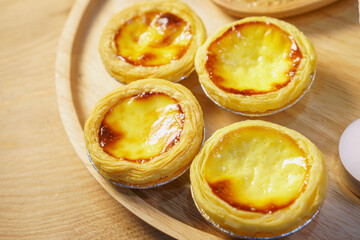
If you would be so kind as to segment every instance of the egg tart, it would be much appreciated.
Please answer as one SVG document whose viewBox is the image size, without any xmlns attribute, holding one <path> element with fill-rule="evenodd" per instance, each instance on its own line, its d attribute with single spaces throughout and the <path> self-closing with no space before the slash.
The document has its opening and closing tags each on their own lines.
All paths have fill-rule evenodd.
<svg viewBox="0 0 360 240">
<path fill-rule="evenodd" d="M 166 79 L 174 82 L 182 79 L 188 76 L 194 69 L 194 60 L 196 51 L 205 40 L 206 34 L 204 26 L 201 20 L 189 6 L 179 1 L 173 0 L 162 0 L 158 1 L 148 1 L 136 3 L 130 7 L 123 10 L 112 17 L 103 30 L 100 41 L 99 48 L 100 54 L 104 65 L 109 74 L 121 82 L 128 83 L 135 80 L 151 77 Z"/>
<path fill-rule="evenodd" d="M 199 76 L 199 80 L 206 94 L 217 104 L 229 110 L 246 115 L 264 115 L 276 112 L 292 105 L 310 88 L 315 73 L 316 55 L 312 45 L 305 35 L 294 26 L 281 20 L 268 17 L 249 17 L 229 24 L 225 26 L 210 37 L 206 41 L 197 51 L 195 62 L 196 70 Z"/>
<path fill-rule="evenodd" d="M 205 143 L 202 149 L 195 158 L 190 168 L 190 176 L 192 192 L 195 203 L 204 217 L 220 229 L 235 236 L 261 238 L 284 236 L 293 232 L 306 224 L 318 211 L 324 200 L 327 189 L 327 175 L 323 155 L 312 142 L 297 132 L 279 125 L 263 121 L 248 120 L 230 125 L 215 132 Z"/>
<path fill-rule="evenodd" d="M 84 131 L 85 142 L 90 158 L 98 172 L 104 177 L 117 185 L 134 188 L 147 188 L 163 184 L 177 177 L 187 169 L 200 148 L 202 143 L 204 126 L 202 112 L 199 104 L 191 92 L 182 85 L 159 79 L 139 80 L 118 88 L 105 95 L 95 106 L 85 124 Z"/>
</svg>

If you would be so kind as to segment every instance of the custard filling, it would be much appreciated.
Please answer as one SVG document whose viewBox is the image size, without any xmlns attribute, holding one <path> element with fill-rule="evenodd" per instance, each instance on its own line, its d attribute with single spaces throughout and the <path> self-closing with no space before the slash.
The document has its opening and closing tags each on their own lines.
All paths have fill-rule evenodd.
<svg viewBox="0 0 360 240">
<path fill-rule="evenodd" d="M 302 58 L 301 52 L 293 37 L 283 30 L 271 23 L 254 21 L 236 25 L 230 28 L 216 40 L 209 45 L 205 66 L 211 80 L 219 88 L 227 92 L 237 94 L 248 95 L 263 94 L 276 91 L 288 85 L 294 76 Z"/>
<path fill-rule="evenodd" d="M 141 163 L 148 161 L 161 154 L 167 151 L 179 141 L 184 123 L 184 114 L 179 103 L 174 99 L 167 95 L 162 93 L 146 92 L 138 95 L 122 99 L 107 112 L 100 126 L 99 133 L 98 132 L 100 145 L 106 153 L 121 160 L 135 161 Z"/>
<path fill-rule="evenodd" d="M 277 130 L 258 126 L 254 127 L 245 127 L 229 133 L 222 138 L 214 147 L 209 154 L 205 166 L 205 178 L 213 193 L 228 204 L 240 210 L 265 213 L 271 213 L 279 209 L 285 208 L 295 201 L 306 188 L 309 175 L 310 167 L 304 152 L 293 139 Z"/>
<path fill-rule="evenodd" d="M 191 42 L 192 36 L 190 24 L 174 14 L 167 12 L 151 11 L 135 17 L 127 21 L 118 31 L 115 37 L 115 45 L 116 43 L 118 57 L 122 60 L 137 66 L 158 66 L 167 64 L 174 60 L 180 59 L 185 54 L 189 47 Z"/>
</svg>

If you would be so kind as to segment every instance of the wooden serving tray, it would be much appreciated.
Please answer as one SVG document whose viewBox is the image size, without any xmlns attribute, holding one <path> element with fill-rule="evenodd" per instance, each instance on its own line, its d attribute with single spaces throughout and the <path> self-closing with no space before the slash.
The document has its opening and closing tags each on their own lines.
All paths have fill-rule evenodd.
<svg viewBox="0 0 360 240">
<path fill-rule="evenodd" d="M 324 205 L 315 219 L 306 227 L 287 238 L 336 239 L 355 239 L 360 237 L 360 200 L 349 190 L 345 174 L 338 155 L 338 143 L 342 132 L 348 124 L 360 116 L 360 28 L 357 24 L 357 9 L 356 0 L 344 0 L 317 11 L 288 20 L 305 33 L 313 42 L 318 54 L 318 64 L 315 82 L 309 93 L 298 103 L 289 109 L 277 114 L 260 118 L 264 120 L 280 124 L 298 131 L 314 142 L 325 155 L 329 176 L 329 190 Z M 103 27 L 112 15 L 135 2 L 123 0 L 78 0 L 74 5 L 64 29 L 57 52 L 56 69 L 56 87 L 60 113 L 65 129 L 74 148 L 81 160 L 93 176 L 111 196 L 139 217 L 156 228 L 178 239 L 217 239 L 227 237 L 216 230 L 202 218 L 196 209 L 190 194 L 188 172 L 168 185 L 148 190 L 132 190 L 115 187 L 101 177 L 94 169 L 88 160 L 83 137 L 83 125 L 93 106 L 104 94 L 121 85 L 118 81 L 110 77 L 103 67 L 98 51 L 99 38 Z M 207 139 L 217 129 L 248 118 L 233 114 L 218 107 L 205 96 L 199 84 L 197 75 L 194 71 L 187 79 L 180 82 L 191 90 L 199 101 L 204 112 Z M 234 20 L 210 1 L 206 0 L 187 0 L 188 4 L 196 11 L 203 20 L 209 35 L 225 24 Z"/>
<path fill-rule="evenodd" d="M 338 0 L 288 0 L 278 4 L 273 4 L 268 6 L 263 4 L 263 5 L 252 6 L 247 3 L 243 1 L 237 0 L 211 0 L 229 14 L 236 17 L 257 16 L 261 16 L 265 15 L 267 16 L 281 18 L 293 16 L 301 14 L 312 11 L 325 6 L 334 2 Z"/>
</svg>

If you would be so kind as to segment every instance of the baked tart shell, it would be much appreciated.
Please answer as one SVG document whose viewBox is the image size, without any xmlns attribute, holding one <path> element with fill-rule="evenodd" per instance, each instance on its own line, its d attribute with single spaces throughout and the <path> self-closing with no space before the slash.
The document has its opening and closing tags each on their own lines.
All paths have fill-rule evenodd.
<svg viewBox="0 0 360 240">
<path fill-rule="evenodd" d="M 201 107 L 191 92 L 185 86 L 160 79 L 146 79 L 133 82 L 125 86 L 120 87 L 110 92 L 100 99 L 91 112 L 85 124 L 84 131 L 84 137 L 90 160 L 101 175 L 112 182 L 122 186 L 137 188 L 147 188 L 160 185 L 177 177 L 187 169 L 200 148 L 203 140 L 204 123 Z M 181 110 L 181 116 L 177 113 Z"/>
<path fill-rule="evenodd" d="M 323 156 L 319 149 L 309 140 L 297 132 L 279 125 L 259 120 L 249 120 L 239 122 L 218 130 L 206 141 L 203 147 L 194 160 L 190 168 L 190 176 L 193 199 L 201 214 L 216 227 L 231 235 L 250 238 L 271 238 L 285 236 L 294 232 L 309 222 L 317 213 L 325 198 L 327 190 L 327 173 Z M 277 159 L 277 156 L 292 156 L 293 153 L 294 158 Z M 227 158 L 219 158 L 225 151 Z M 233 149 L 226 153 L 226 149 Z M 275 138 L 270 137 L 274 133 Z"/>
<path fill-rule="evenodd" d="M 156 1 L 148 1 L 136 3 L 130 7 L 123 10 L 112 17 L 104 28 L 100 39 L 99 48 L 100 55 L 107 72 L 113 77 L 121 82 L 128 83 L 139 79 L 150 78 L 159 78 L 168 80 L 174 82 L 184 79 L 194 70 L 194 60 L 197 49 L 202 45 L 206 38 L 206 32 L 203 24 L 201 20 L 191 8 L 185 3 L 175 0 L 158 0 Z"/>
<path fill-rule="evenodd" d="M 306 36 L 294 26 L 284 21 L 268 17 L 248 17 L 225 26 L 207 39 L 197 52 L 195 60 L 196 70 L 199 76 L 199 81 L 207 95 L 215 102 L 226 109 L 238 113 L 251 116 L 266 115 L 280 111 L 292 105 L 300 99 L 310 88 L 315 76 L 316 54 L 312 44 Z"/>
</svg>

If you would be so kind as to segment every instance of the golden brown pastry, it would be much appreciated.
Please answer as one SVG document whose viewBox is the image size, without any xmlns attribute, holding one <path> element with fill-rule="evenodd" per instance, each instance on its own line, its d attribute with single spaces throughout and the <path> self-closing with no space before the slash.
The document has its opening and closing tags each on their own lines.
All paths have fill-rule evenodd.
<svg viewBox="0 0 360 240">
<path fill-rule="evenodd" d="M 137 188 L 145 188 L 159 185 L 176 177 L 186 170 L 201 147 L 203 136 L 203 120 L 202 111 L 198 102 L 191 92 L 182 85 L 159 79 L 147 79 L 133 82 L 128 85 L 117 88 L 103 97 L 95 106 L 85 124 L 84 130 L 85 142 L 91 159 L 101 175 L 108 179 L 121 185 Z"/>
<path fill-rule="evenodd" d="M 297 132 L 279 125 L 263 121 L 248 120 L 230 125 L 215 132 L 205 143 L 202 149 L 191 164 L 190 173 L 191 186 L 194 200 L 203 216 L 216 226 L 235 235 L 247 237 L 273 237 L 288 233 L 302 225 L 316 213 L 324 200 L 327 189 L 327 175 L 323 155 L 312 142 Z"/>
<path fill-rule="evenodd" d="M 196 51 L 205 40 L 206 36 L 205 29 L 201 20 L 192 10 L 187 4 L 174 0 L 158 0 L 156 1 L 147 1 L 137 3 L 128 8 L 123 10 L 112 17 L 105 27 L 102 33 L 99 46 L 100 54 L 105 67 L 110 75 L 122 82 L 128 83 L 135 80 L 151 77 L 161 78 L 171 81 L 178 81 L 188 76 L 194 70 L 194 60 Z"/>
<path fill-rule="evenodd" d="M 316 64 L 316 56 L 313 46 L 303 33 L 294 26 L 283 21 L 267 17 L 248 17 L 225 26 L 206 40 L 202 47 L 198 50 L 195 61 L 196 70 L 199 76 L 199 80 L 209 97 L 218 104 L 230 110 L 246 114 L 261 114 L 273 112 L 293 104 L 310 87 Z"/>
</svg>

